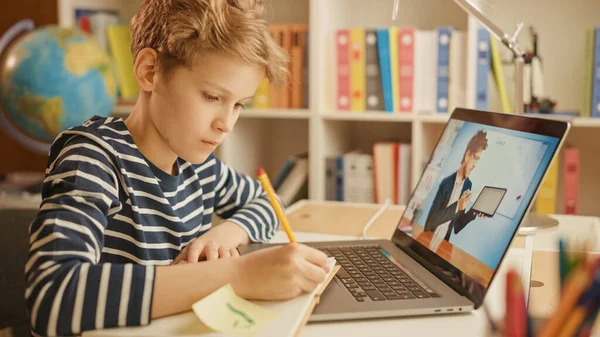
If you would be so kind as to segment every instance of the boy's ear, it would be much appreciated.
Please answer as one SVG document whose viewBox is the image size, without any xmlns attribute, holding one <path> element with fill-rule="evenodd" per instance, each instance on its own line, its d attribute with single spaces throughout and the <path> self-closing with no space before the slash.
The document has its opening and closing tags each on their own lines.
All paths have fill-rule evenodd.
<svg viewBox="0 0 600 337">
<path fill-rule="evenodd" d="M 154 49 L 150 48 L 143 48 L 138 54 L 135 61 L 134 66 L 134 75 L 139 86 L 140 90 L 148 92 L 153 91 L 155 84 L 156 79 L 156 75 L 158 71 L 158 55 Z"/>
</svg>

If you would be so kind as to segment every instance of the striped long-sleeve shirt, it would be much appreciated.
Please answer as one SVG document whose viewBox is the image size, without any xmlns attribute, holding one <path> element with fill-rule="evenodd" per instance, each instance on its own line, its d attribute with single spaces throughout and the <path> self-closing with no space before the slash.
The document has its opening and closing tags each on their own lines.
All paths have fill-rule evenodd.
<svg viewBox="0 0 600 337">
<path fill-rule="evenodd" d="M 201 165 L 191 164 L 181 159 L 177 160 L 179 174 L 175 176 L 165 173 L 146 160 L 135 144 L 122 119 L 94 118 L 81 126 L 69 129 L 56 138 L 50 152 L 39 215 L 30 226 L 30 247 L 29 258 L 25 267 L 26 295 L 33 333 L 41 335 L 74 335 L 86 330 L 123 326 L 145 325 L 150 322 L 155 269 L 159 265 L 169 265 L 186 245 L 210 229 L 213 212 L 245 229 L 252 241 L 265 242 L 273 236 L 279 225 L 264 192 L 256 180 L 238 173 L 212 155 Z"/>
</svg>

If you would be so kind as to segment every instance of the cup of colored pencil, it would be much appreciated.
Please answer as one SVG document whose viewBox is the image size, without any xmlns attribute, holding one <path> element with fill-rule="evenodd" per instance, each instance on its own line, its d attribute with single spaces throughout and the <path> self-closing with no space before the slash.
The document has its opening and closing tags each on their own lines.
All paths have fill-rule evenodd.
<svg viewBox="0 0 600 337">
<path fill-rule="evenodd" d="M 519 276 L 515 270 L 509 270 L 506 276 L 506 307 L 504 321 L 496 325 L 488 314 L 490 325 L 489 336 L 514 337 L 588 337 L 592 336 L 594 325 L 598 317 L 600 306 L 600 256 L 592 257 L 585 248 L 569 250 L 565 241 L 561 239 L 559 243 L 559 270 L 558 275 L 561 287 L 559 303 L 551 316 L 539 325 L 538 329 L 534 328 L 532 317 L 528 314 L 523 287 Z M 600 331 L 595 331 L 598 335 Z"/>
</svg>

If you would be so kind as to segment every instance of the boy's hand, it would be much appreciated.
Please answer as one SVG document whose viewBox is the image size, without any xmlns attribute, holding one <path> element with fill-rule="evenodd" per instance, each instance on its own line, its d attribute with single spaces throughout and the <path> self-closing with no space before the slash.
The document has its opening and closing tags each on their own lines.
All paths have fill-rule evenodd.
<svg viewBox="0 0 600 337">
<path fill-rule="evenodd" d="M 237 275 L 231 283 L 237 294 L 246 299 L 267 300 L 282 300 L 295 297 L 304 292 L 312 292 L 318 284 L 324 281 L 327 271 L 327 255 L 318 250 L 302 244 L 293 243 L 287 245 L 268 248 L 257 251 L 241 257 L 235 261 L 236 265 Z"/>
<path fill-rule="evenodd" d="M 211 229 L 201 236 L 195 239 L 185 247 L 171 264 L 177 264 L 182 261 L 189 263 L 194 263 L 203 260 L 215 260 L 220 258 L 239 257 L 239 253 L 236 248 L 242 244 L 249 242 L 249 237 L 245 230 L 235 223 L 226 221 Z"/>
</svg>

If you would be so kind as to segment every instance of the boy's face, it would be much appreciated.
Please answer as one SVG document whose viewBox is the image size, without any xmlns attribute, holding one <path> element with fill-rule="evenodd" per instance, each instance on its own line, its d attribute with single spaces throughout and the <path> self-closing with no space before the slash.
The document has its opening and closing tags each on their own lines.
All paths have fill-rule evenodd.
<svg viewBox="0 0 600 337">
<path fill-rule="evenodd" d="M 181 158 L 195 164 L 203 163 L 208 157 L 232 130 L 244 105 L 250 102 L 265 74 L 264 68 L 249 65 L 242 60 L 231 56 L 212 54 L 207 54 L 198 58 L 191 69 L 180 67 L 173 69 L 167 80 L 163 74 L 159 73 L 150 100 L 149 109 L 153 124 L 172 150 Z"/>
</svg>

